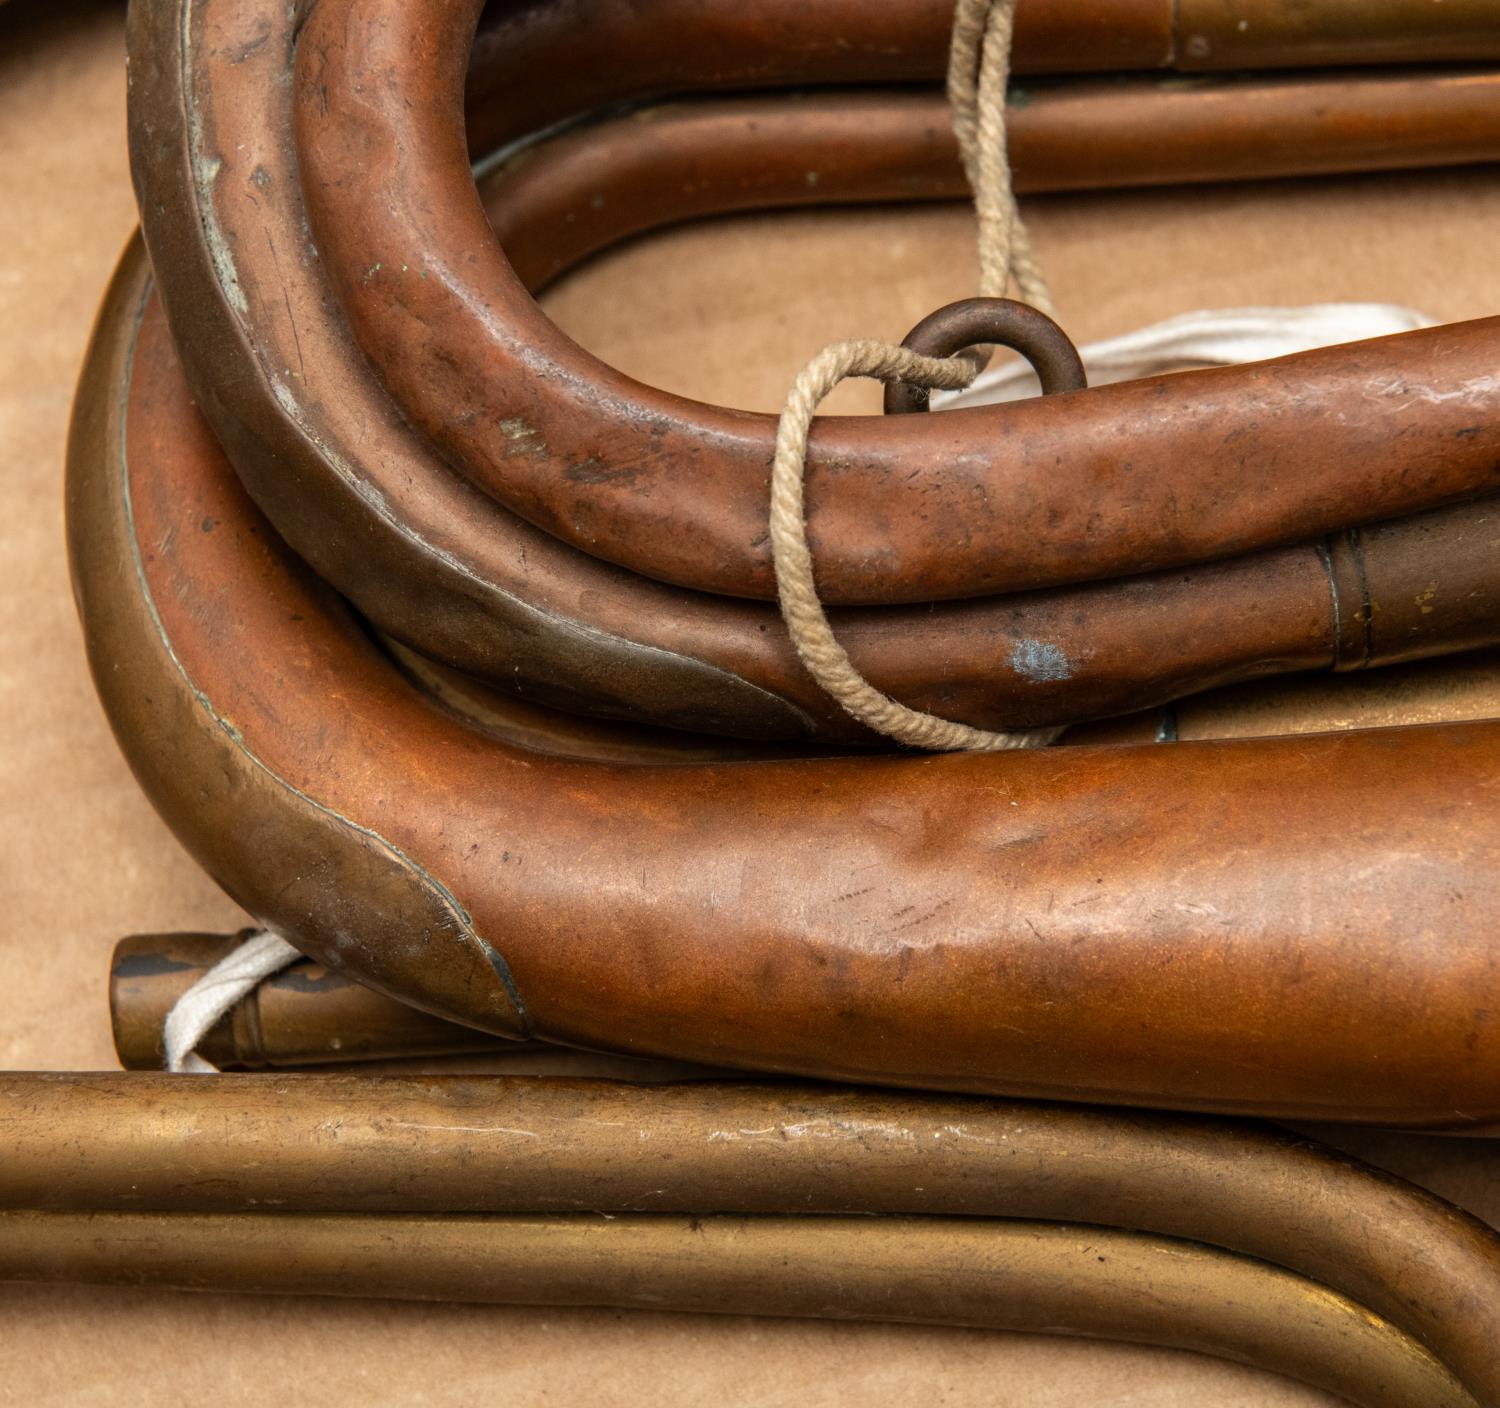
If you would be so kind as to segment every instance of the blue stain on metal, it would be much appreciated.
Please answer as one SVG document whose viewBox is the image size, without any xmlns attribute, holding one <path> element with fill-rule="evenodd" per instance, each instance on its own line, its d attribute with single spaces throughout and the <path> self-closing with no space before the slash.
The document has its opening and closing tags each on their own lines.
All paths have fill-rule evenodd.
<svg viewBox="0 0 1500 1408">
<path fill-rule="evenodd" d="M 1010 665 L 1022 677 L 1035 682 L 1049 682 L 1069 679 L 1073 672 L 1073 667 L 1063 651 L 1054 644 L 1029 638 L 1018 639 L 1010 657 Z"/>
</svg>

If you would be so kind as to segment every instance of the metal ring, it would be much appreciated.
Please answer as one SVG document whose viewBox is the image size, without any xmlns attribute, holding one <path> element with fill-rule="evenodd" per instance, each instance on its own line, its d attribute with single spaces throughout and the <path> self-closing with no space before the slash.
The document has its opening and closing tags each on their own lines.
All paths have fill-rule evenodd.
<svg viewBox="0 0 1500 1408">
<path fill-rule="evenodd" d="M 996 344 L 1017 352 L 1029 362 L 1040 380 L 1043 396 L 1087 389 L 1087 374 L 1074 343 L 1056 321 L 1028 303 L 1006 298 L 970 298 L 945 305 L 923 319 L 908 334 L 901 346 L 930 357 L 949 357 L 976 345 Z M 929 409 L 930 391 L 905 381 L 886 386 L 883 411 L 888 415 L 923 413 Z"/>
</svg>

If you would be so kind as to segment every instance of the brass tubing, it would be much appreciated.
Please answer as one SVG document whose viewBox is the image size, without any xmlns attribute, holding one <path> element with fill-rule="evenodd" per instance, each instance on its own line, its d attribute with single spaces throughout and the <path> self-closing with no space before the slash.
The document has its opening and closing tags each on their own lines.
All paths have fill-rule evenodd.
<svg viewBox="0 0 1500 1408">
<path fill-rule="evenodd" d="M 305 960 L 264 981 L 206 1034 L 194 1049 L 218 1068 L 308 1065 L 512 1050 L 519 1043 L 444 1021 L 370 989 L 325 966 Z M 160 1071 L 164 1065 L 163 1025 L 174 1004 L 197 979 L 241 944 L 248 935 L 242 934 L 163 934 L 130 936 L 116 945 L 109 970 L 109 1006 L 116 1054 L 126 1070 Z"/>
<path fill-rule="evenodd" d="M 222 1069 L 276 1069 L 478 1056 L 480 1070 L 499 1058 L 522 1057 L 522 1064 L 503 1063 L 508 1074 L 598 1075 L 646 1081 L 698 1079 L 724 1075 L 724 1071 L 682 1063 L 639 1060 L 509 1039 L 443 1020 L 373 990 L 324 965 L 303 959 L 264 981 L 218 1022 L 195 1047 L 197 1053 Z M 126 1071 L 164 1071 L 163 1026 L 171 1008 L 194 982 L 244 941 L 249 931 L 232 934 L 181 933 L 131 936 L 116 944 L 109 976 L 110 1018 L 117 1057 Z"/>
<path fill-rule="evenodd" d="M 990 1217 L 1122 1227 L 1205 1243 L 1286 1268 L 1369 1307 L 1443 1359 L 1483 1402 L 1500 1402 L 1500 1236 L 1441 1200 L 1306 1139 L 1260 1127 L 1186 1117 L 795 1085 L 709 1084 L 634 1086 L 605 1081 L 254 1075 L 209 1082 L 192 1077 L 16 1074 L 0 1077 L 0 1208 L 35 1212 L 238 1213 L 273 1206 L 281 1213 L 457 1213 L 864 1214 Z"/>
<path fill-rule="evenodd" d="M 479 184 L 490 223 L 520 279 L 535 293 L 593 252 L 673 222 L 736 211 L 868 202 L 962 200 L 968 197 L 945 98 L 936 91 L 850 89 L 686 100 L 607 115 L 523 145 L 498 162 L 485 165 Z M 1500 72 L 1463 69 L 1248 77 L 1190 82 L 1149 78 L 1039 83 L 1014 90 L 1006 118 L 1014 186 L 1022 194 L 1128 186 L 1227 181 L 1489 162 L 1500 158 Z"/>
<path fill-rule="evenodd" d="M 1018 1223 L 958 1223 L 937 1219 L 536 1218 L 320 1217 L 0 1213 L 0 1279 L 182 1288 L 186 1290 L 677 1311 L 952 1325 L 1111 1339 L 1191 1350 L 1282 1373 L 1367 1408 L 1475 1408 L 1476 1400 L 1438 1360 L 1363 1307 L 1289 1273 L 1202 1247 L 1123 1232 Z"/>
</svg>

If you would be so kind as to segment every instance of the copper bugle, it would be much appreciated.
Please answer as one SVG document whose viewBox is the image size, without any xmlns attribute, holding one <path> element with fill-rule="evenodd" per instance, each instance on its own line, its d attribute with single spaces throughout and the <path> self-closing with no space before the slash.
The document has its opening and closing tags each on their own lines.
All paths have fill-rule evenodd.
<svg viewBox="0 0 1500 1408">
<path fill-rule="evenodd" d="M 1489 981 L 1500 825 L 1489 797 L 1500 776 L 1500 725 L 1483 723 L 1179 746 L 1078 748 L 1005 756 L 839 758 L 636 766 L 548 756 L 517 747 L 432 705 L 257 516 L 191 405 L 139 257 L 122 265 L 86 368 L 70 450 L 69 527 L 74 576 L 97 684 L 126 755 L 169 826 L 249 913 L 321 961 L 437 1015 L 503 1034 L 709 1064 L 937 1087 L 1440 1128 L 1489 1123 L 1500 1114 L 1500 1036 L 1473 998 Z"/>
<path fill-rule="evenodd" d="M 630 1309 L 952 1325 L 1092 1337 L 1192 1350 L 1281 1373 L 1366 1408 L 1471 1408 L 1494 1401 L 1469 1394 L 1446 1366 L 1364 1307 L 1281 1269 L 1200 1246 L 1114 1230 L 1025 1223 L 935 1219 L 662 1217 L 484 1218 L 0 1213 L 0 1278 L 226 1292 Z"/>
<path fill-rule="evenodd" d="M 890 96 L 829 88 L 936 79 L 953 5 L 670 0 L 518 5 L 183 0 L 131 7 L 131 137 L 146 245 L 128 249 L 104 305 L 80 386 L 69 450 L 68 545 L 92 671 L 120 746 L 170 828 L 247 912 L 322 964 L 348 1048 L 375 1055 L 449 1039 L 451 1022 L 493 1037 L 916 1088 L 344 1076 L 0 1075 L 0 1278 L 908 1320 L 1094 1334 L 1190 1347 L 1276 1368 L 1362 1403 L 1500 1405 L 1500 1235 L 1440 1199 L 1292 1133 L 1195 1115 L 1087 1108 L 1089 1101 L 1473 1132 L 1500 1122 L 1500 1032 L 1487 1003 L 1500 884 L 1500 720 L 1204 742 L 1087 744 L 1011 755 L 872 755 L 798 675 L 774 617 L 763 530 L 771 420 L 640 387 L 562 337 L 527 288 L 654 219 L 628 203 L 546 250 L 604 147 L 676 168 L 711 153 L 715 178 L 674 208 L 709 214 L 747 161 L 784 193 L 807 140 Z M 977 412 L 820 421 L 811 466 L 814 546 L 840 630 L 904 698 L 1001 725 L 1103 714 L 1279 669 L 1350 668 L 1493 643 L 1491 502 L 1500 487 L 1499 318 L 1226 370 L 1187 373 Z M 1018 69 L 1151 67 L 1494 58 L 1500 44 L 1471 4 L 1245 9 L 1247 38 L 1211 0 L 1025 0 Z M 1402 160 L 1488 152 L 1490 75 L 1434 74 L 1245 81 L 1236 118 L 1202 93 L 1229 160 L 1260 158 L 1244 117 L 1267 93 L 1302 94 L 1280 120 L 1330 140 L 1299 159 L 1369 165 L 1370 116 L 1350 96 L 1379 94 L 1406 123 Z M 743 87 L 813 89 L 780 171 L 704 126 L 763 98 L 677 109 L 655 129 L 596 122 L 603 107 Z M 869 199 L 904 168 L 876 131 L 805 169 L 846 199 Z M 1102 120 L 1103 90 L 1075 84 L 1029 119 L 1038 154 Z M 271 984 L 209 1036 L 207 1054 L 286 1053 L 255 1023 L 292 985 Z M 1029 640 L 1060 671 L 996 684 L 995 656 Z M 926 196 L 954 178 L 946 135 L 915 162 Z M 1137 168 L 1203 172 L 1204 148 L 1187 141 Z M 472 145 L 505 155 L 476 191 Z M 567 721 L 551 705 L 624 722 Z M 1308 115 L 1315 91 L 1346 106 Z"/>
<path fill-rule="evenodd" d="M 1160 1335 L 1202 1324 L 1185 1306 L 1194 1285 L 1220 1327 L 1239 1324 L 1239 1311 L 1220 1304 L 1235 1278 L 1149 1243 L 1115 1242 L 1105 1227 L 1198 1243 L 1284 1270 L 1363 1307 L 1436 1355 L 1481 1403 L 1500 1403 L 1500 1237 L 1440 1199 L 1302 1138 L 1249 1125 L 1185 1117 L 793 1085 L 705 1084 L 638 1086 L 605 1081 L 307 1076 L 9 1075 L 0 1077 L 0 1276 L 99 1279 L 242 1288 L 333 1293 L 332 1267 L 366 1266 L 340 1293 L 386 1294 L 394 1285 L 383 1259 L 364 1256 L 381 1238 L 410 1273 L 407 1295 L 572 1303 L 613 1303 L 623 1278 L 665 1276 L 642 1288 L 658 1295 L 717 1285 L 698 1308 L 885 1315 L 920 1318 L 931 1301 L 896 1249 L 962 1280 L 985 1244 L 1004 1258 L 1014 1237 L 1054 1239 L 1063 1261 L 1013 1262 L 1024 1294 L 1062 1283 L 1101 1313 L 1094 1332 L 1132 1320 Z M 850 1302 L 828 1304 L 818 1247 L 835 1250 L 861 1288 Z M 761 1299 L 759 1271 L 792 1259 L 808 1298 Z M 1257 1293 L 1257 1303 L 1306 1314 L 1308 1289 L 1284 1283 Z M 1077 1282 L 1086 1244 L 1101 1267 L 1119 1255 L 1131 1275 Z M 587 1238 L 582 1226 L 645 1211 L 614 1241 Z M 967 1321 L 979 1281 L 956 1301 L 941 1300 L 939 1318 Z M 696 1243 L 677 1216 L 705 1219 L 710 1228 Z M 1176 1270 L 1136 1280 L 1152 1254 Z M 533 1255 L 555 1267 L 553 1278 L 529 1276 Z M 980 1254 L 993 1297 L 996 1263 Z M 711 1212 L 752 1221 L 713 1224 Z"/>
<path fill-rule="evenodd" d="M 167 60 L 179 30 L 164 23 L 168 8 L 141 9 L 142 57 L 133 70 L 133 106 L 151 137 L 137 142 L 136 171 L 146 209 L 166 212 L 153 227 L 165 276 L 185 315 L 175 330 L 197 395 L 251 490 L 295 549 L 377 623 L 412 646 L 548 704 L 754 738 L 857 740 L 862 732 L 807 680 L 771 609 L 673 591 L 594 561 L 530 529 L 438 467 L 372 383 L 366 361 L 339 326 L 321 261 L 307 243 L 287 113 L 262 101 L 285 32 L 273 15 L 269 40 L 184 94 L 181 65 Z M 881 686 L 913 704 L 991 727 L 1083 717 L 1147 704 L 1184 690 L 1272 668 L 1323 666 L 1335 657 L 1326 626 L 1332 598 L 1311 549 L 1303 548 L 1299 604 L 1276 632 L 1257 634 L 1231 586 L 1220 601 L 1239 627 L 1227 632 L 1213 616 L 1200 622 L 1198 660 L 1188 674 L 1143 684 L 1132 643 L 1159 635 L 1163 621 L 1132 609 L 1145 589 L 1137 583 L 1097 609 L 1134 621 L 1119 650 L 1088 672 L 1061 647 L 1069 677 L 1025 669 L 1026 645 L 1086 606 L 1069 594 L 1038 604 L 1039 620 L 1018 618 L 1014 603 L 979 601 L 931 610 L 841 613 L 836 627 L 858 665 Z M 158 105 L 201 104 L 200 130 L 217 134 L 225 165 L 205 196 Z M 197 244 L 199 228 L 215 229 L 240 260 L 231 289 L 222 284 L 225 265 Z M 1258 592 L 1264 564 L 1240 563 L 1218 571 Z M 315 388 L 297 370 L 318 366 Z M 215 208 L 204 226 L 199 196 Z M 270 263 L 254 274 L 263 249 Z"/>
</svg>

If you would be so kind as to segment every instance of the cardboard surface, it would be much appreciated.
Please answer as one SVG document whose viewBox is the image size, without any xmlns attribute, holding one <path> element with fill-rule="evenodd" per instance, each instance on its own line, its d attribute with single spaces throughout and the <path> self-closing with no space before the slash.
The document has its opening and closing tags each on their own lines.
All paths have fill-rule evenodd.
<svg viewBox="0 0 1500 1408">
<path fill-rule="evenodd" d="M 124 150 L 124 59 L 119 5 L 15 2 L 0 7 L 0 460 L 4 466 L 4 593 L 0 597 L 0 890 L 0 1065 L 11 1068 L 113 1068 L 103 982 L 112 941 L 134 929 L 235 928 L 243 917 L 189 861 L 151 811 L 113 745 L 88 679 L 69 590 L 62 532 L 62 465 L 70 396 L 94 310 L 135 218 Z M 966 1331 L 618 1313 L 208 1297 L 85 1288 L 0 1286 L 0 1404 L 417 1404 L 770 1405 L 836 1402 L 1011 1406 L 1207 1404 L 1239 1408 L 1323 1404 L 1323 1396 L 1249 1370 L 1163 1351 Z M 1199 306 L 1391 297 L 1449 319 L 1495 310 L 1500 290 L 1490 234 L 1500 221 L 1500 180 L 1487 172 L 1033 201 L 1033 231 L 1070 329 L 1081 342 Z M 773 411 L 798 367 L 825 342 L 848 335 L 898 336 L 930 309 L 973 288 L 972 224 L 963 209 L 808 214 L 728 221 L 667 233 L 598 261 L 549 297 L 554 316 L 593 350 L 646 380 L 706 398 Z M 1497 1219 L 1500 1203 L 1489 1147 L 1363 1135 L 1352 1141 Z M 873 407 L 873 389 L 844 389 L 831 408 Z"/>
</svg>

